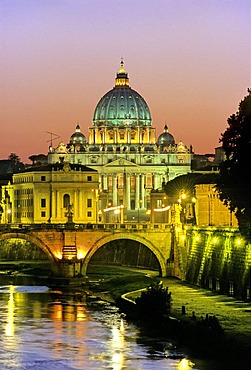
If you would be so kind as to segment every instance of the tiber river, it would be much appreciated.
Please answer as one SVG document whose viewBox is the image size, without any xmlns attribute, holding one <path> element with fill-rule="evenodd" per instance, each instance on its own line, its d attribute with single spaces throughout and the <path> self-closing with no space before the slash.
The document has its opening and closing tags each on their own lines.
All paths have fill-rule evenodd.
<svg viewBox="0 0 251 370">
<path fill-rule="evenodd" d="M 109 369 L 113 370 L 168 369 L 183 370 L 194 369 L 220 369 L 220 367 L 210 367 L 208 362 L 194 359 L 189 357 L 184 349 L 178 348 L 168 338 L 152 337 L 143 333 L 141 329 L 132 323 L 128 323 L 124 317 L 118 312 L 117 308 L 105 302 L 89 298 L 85 295 L 75 294 L 69 294 L 51 290 L 47 286 L 29 285 L 10 285 L 6 277 L 0 275 L 0 370 L 7 370 L 11 369 L 20 370 L 69 370 L 73 369 L 94 370 Z"/>
</svg>

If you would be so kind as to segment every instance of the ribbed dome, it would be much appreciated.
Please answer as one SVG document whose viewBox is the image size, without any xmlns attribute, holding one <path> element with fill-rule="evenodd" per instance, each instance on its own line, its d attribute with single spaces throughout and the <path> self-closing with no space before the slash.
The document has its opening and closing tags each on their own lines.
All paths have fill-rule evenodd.
<svg viewBox="0 0 251 370">
<path fill-rule="evenodd" d="M 70 139 L 69 144 L 82 144 L 86 143 L 86 139 L 84 135 L 84 134 L 81 133 L 80 127 L 78 124 L 76 127 L 75 133 L 72 135 L 71 135 Z"/>
<path fill-rule="evenodd" d="M 158 137 L 157 144 L 160 145 L 164 146 L 168 145 L 172 144 L 171 145 L 175 144 L 175 141 L 173 136 L 168 132 L 168 128 L 166 124 L 164 127 L 164 132 Z"/>
<path fill-rule="evenodd" d="M 129 81 L 128 76 L 124 69 L 123 61 L 121 61 L 121 65 L 119 73 L 117 75 L 115 82 L 115 87 L 109 91 L 101 98 L 94 111 L 93 126 L 151 126 L 151 116 L 149 108 L 143 97 L 129 86 Z"/>
</svg>

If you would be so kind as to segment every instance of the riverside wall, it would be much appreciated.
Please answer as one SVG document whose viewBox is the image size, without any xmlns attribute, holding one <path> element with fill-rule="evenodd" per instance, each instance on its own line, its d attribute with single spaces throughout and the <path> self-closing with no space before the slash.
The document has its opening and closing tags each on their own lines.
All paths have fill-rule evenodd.
<svg viewBox="0 0 251 370">
<path fill-rule="evenodd" d="M 246 241 L 240 234 L 237 228 L 193 227 L 188 228 L 184 230 L 176 241 L 177 249 L 179 254 L 181 277 L 188 282 L 195 285 L 223 294 L 250 301 L 251 273 L 251 244 Z"/>
</svg>

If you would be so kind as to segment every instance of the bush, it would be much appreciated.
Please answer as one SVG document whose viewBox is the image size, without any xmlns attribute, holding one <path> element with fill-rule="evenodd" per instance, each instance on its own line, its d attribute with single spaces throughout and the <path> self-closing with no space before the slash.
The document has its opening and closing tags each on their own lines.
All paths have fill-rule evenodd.
<svg viewBox="0 0 251 370">
<path fill-rule="evenodd" d="M 136 307 L 137 313 L 140 318 L 147 318 L 151 317 L 151 319 L 159 319 L 165 316 L 165 317 L 170 315 L 171 307 L 171 293 L 168 292 L 168 287 L 164 288 L 162 283 L 158 283 L 160 284 L 155 284 L 149 287 L 141 293 L 141 296 L 136 298 L 135 303 L 136 301 Z"/>
</svg>

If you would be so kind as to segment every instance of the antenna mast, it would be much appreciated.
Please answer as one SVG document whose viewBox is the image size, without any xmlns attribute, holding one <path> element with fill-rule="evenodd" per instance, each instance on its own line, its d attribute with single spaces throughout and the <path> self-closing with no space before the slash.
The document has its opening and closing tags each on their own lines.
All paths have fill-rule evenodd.
<svg viewBox="0 0 251 370">
<path fill-rule="evenodd" d="M 50 146 L 52 147 L 52 142 L 57 139 L 61 137 L 60 136 L 51 132 L 46 131 L 46 133 L 50 134 L 51 137 L 49 141 L 48 139 L 46 142 L 50 142 Z"/>
</svg>

